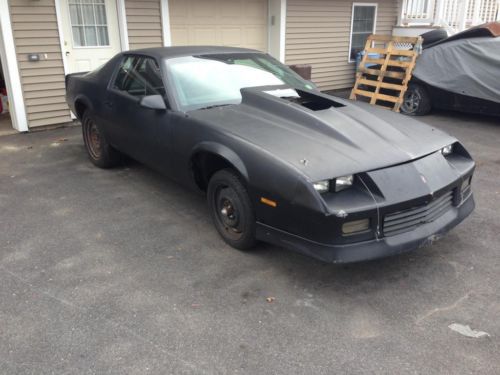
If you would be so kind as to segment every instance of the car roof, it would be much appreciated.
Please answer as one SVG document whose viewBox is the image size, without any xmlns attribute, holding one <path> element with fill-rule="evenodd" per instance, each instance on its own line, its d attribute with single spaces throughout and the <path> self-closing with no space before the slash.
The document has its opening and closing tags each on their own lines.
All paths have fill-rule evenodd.
<svg viewBox="0 0 500 375">
<path fill-rule="evenodd" d="M 124 54 L 139 54 L 148 55 L 160 59 L 167 59 L 179 57 L 198 55 L 221 54 L 248 53 L 257 53 L 262 54 L 263 52 L 256 50 L 233 47 L 211 46 L 176 46 L 174 47 L 162 47 L 141 49 L 124 52 Z"/>
</svg>

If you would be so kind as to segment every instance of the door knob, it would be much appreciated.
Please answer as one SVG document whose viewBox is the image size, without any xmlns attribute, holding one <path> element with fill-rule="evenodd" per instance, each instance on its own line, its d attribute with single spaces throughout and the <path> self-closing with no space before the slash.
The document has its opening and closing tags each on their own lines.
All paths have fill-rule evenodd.
<svg viewBox="0 0 500 375">
<path fill-rule="evenodd" d="M 69 56 L 70 54 L 69 50 L 68 52 L 67 50 L 65 53 L 66 56 Z"/>
</svg>

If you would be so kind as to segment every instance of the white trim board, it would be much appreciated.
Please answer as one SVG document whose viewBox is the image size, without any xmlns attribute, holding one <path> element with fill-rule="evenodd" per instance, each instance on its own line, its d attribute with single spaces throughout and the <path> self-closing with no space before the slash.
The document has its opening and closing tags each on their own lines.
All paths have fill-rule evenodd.
<svg viewBox="0 0 500 375">
<path fill-rule="evenodd" d="M 122 51 L 126 51 L 130 49 L 129 43 L 128 30 L 127 20 L 126 13 L 125 0 L 117 0 L 117 2 L 118 24 L 120 36 L 121 48 Z"/>
<path fill-rule="evenodd" d="M 57 24 L 60 43 L 61 52 L 61 56 L 63 63 L 64 74 L 66 75 L 70 73 L 68 60 L 65 51 L 64 37 L 62 21 L 62 15 L 61 10 L 62 6 L 61 4 L 61 0 L 55 0 L 55 4 L 56 18 Z M 70 115 L 72 120 L 77 119 L 76 115 L 70 110 Z"/>
<path fill-rule="evenodd" d="M 0 35 L 2 39 L 0 42 L 0 51 L 7 89 L 9 96 L 9 108 L 13 127 L 20 132 L 28 131 L 28 124 L 21 82 L 16 53 L 9 8 L 8 4 L 8 0 L 0 0 Z"/>
<path fill-rule="evenodd" d="M 161 0 L 161 14 L 162 34 L 163 46 L 167 47 L 172 46 L 171 31 L 170 19 L 169 14 L 169 5 L 168 0 Z"/>
<path fill-rule="evenodd" d="M 69 70 L 67 58 L 64 52 L 65 48 L 64 41 L 64 37 L 62 27 L 61 3 L 61 0 L 55 0 L 56 19 L 58 28 L 59 40 L 60 42 L 61 54 L 63 62 L 63 66 L 65 75 L 69 74 Z"/>
<path fill-rule="evenodd" d="M 280 21 L 280 31 L 279 54 L 279 58 L 280 62 L 285 63 L 286 51 L 286 22 L 287 4 L 287 0 L 281 0 Z"/>
</svg>

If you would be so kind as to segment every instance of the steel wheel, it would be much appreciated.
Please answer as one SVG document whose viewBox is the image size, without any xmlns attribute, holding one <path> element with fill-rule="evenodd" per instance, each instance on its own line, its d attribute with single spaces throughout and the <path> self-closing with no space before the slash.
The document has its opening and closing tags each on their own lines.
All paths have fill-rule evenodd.
<svg viewBox="0 0 500 375">
<path fill-rule="evenodd" d="M 219 186 L 216 190 L 214 197 L 214 205 L 216 208 L 216 217 L 220 227 L 224 229 L 226 235 L 235 240 L 241 238 L 243 230 L 243 221 L 241 217 L 241 203 L 233 188 L 226 186 Z"/>
<path fill-rule="evenodd" d="M 88 154 L 92 163 L 101 168 L 109 168 L 115 166 L 119 163 L 121 157 L 120 153 L 113 148 L 107 141 L 99 126 L 94 119 L 90 111 L 86 111 L 83 116 L 82 121 L 82 130 L 84 142 Z"/>
<path fill-rule="evenodd" d="M 252 206 L 246 189 L 239 177 L 232 169 L 225 169 L 217 172 L 210 178 L 207 194 L 207 198 L 214 224 L 217 230 L 226 243 L 237 249 L 248 249 L 254 246 L 256 242 L 255 236 L 256 226 L 255 218 Z"/>
<path fill-rule="evenodd" d="M 101 135 L 97 126 L 93 120 L 86 117 L 84 125 L 84 132 L 85 142 L 87 146 L 90 156 L 94 159 L 100 159 L 102 154 L 101 141 Z"/>
</svg>

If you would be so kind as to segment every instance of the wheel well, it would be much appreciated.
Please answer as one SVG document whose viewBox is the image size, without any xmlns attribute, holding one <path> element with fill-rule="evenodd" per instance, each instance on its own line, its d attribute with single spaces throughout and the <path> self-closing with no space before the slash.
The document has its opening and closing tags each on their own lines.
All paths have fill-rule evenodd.
<svg viewBox="0 0 500 375">
<path fill-rule="evenodd" d="M 218 171 L 220 170 L 229 168 L 234 170 L 239 174 L 238 170 L 226 159 L 219 155 L 209 152 L 199 152 L 192 157 L 191 162 L 191 166 L 194 180 L 196 184 L 202 191 L 206 191 L 211 177 Z"/>
<path fill-rule="evenodd" d="M 76 115 L 78 119 L 82 120 L 83 116 L 84 113 L 87 108 L 86 104 L 82 101 L 81 100 L 77 100 L 75 103 L 75 108 L 76 112 L 75 115 Z"/>
</svg>

